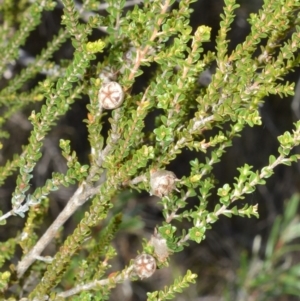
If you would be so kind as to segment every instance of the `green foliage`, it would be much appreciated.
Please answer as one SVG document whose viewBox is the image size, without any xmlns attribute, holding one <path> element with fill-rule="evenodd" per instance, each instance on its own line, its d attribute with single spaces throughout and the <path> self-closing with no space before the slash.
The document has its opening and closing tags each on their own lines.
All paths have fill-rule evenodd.
<svg viewBox="0 0 300 301">
<path fill-rule="evenodd" d="M 299 253 L 300 221 L 297 212 L 300 200 L 299 195 L 294 195 L 286 204 L 283 215 L 276 218 L 264 249 L 261 244 L 261 237 L 257 236 L 254 241 L 253 246 L 253 255 L 249 258 L 244 255 L 240 258 L 242 263 L 239 273 L 239 278 L 238 289 L 241 300 L 248 300 L 253 294 L 257 300 L 275 299 L 280 296 L 299 296 L 299 287 L 300 267 L 299 263 L 293 264 L 293 254 Z M 262 247 L 264 252 L 263 257 L 259 254 Z"/>
<path fill-rule="evenodd" d="M 198 275 L 193 274 L 188 270 L 185 276 L 181 278 L 181 277 L 175 280 L 174 284 L 167 288 L 167 287 L 162 291 L 157 291 L 152 293 L 148 293 L 148 301 L 154 301 L 171 300 L 175 297 L 175 293 L 181 293 L 183 289 L 189 286 L 189 283 L 195 283 L 195 279 Z"/>
<path fill-rule="evenodd" d="M 34 60 L 2 85 L 0 93 L 1 117 L 1 147 L 13 138 L 8 135 L 5 125 L 15 113 L 21 111 L 28 116 L 31 126 L 28 142 L 19 153 L 10 156 L 0 169 L 0 182 L 2 186 L 15 172 L 16 184 L 11 197 L 11 209 L 0 213 L 0 221 L 2 228 L 10 218 L 25 219 L 25 225 L 20 228 L 20 232 L 0 244 L 1 255 L 0 292 L 12 301 L 24 295 L 25 300 L 63 300 L 70 297 L 74 300 L 109 300 L 112 291 L 118 284 L 139 279 L 137 264 L 131 255 L 122 266 L 115 264 L 122 251 L 113 243 L 118 231 L 126 228 L 118 211 L 125 211 L 126 202 L 116 202 L 116 197 L 126 190 L 144 191 L 161 196 L 159 203 L 164 220 L 154 226 L 151 240 L 144 237 L 144 243 L 137 253 L 145 253 L 155 258 L 157 268 L 162 269 L 171 265 L 172 254 L 181 252 L 190 244 L 201 243 L 220 216 L 258 218 L 258 204 L 245 203 L 246 195 L 253 194 L 259 185 L 265 185 L 278 165 L 291 165 L 300 158 L 295 152 L 300 143 L 300 121 L 295 122 L 293 129 L 278 136 L 278 153 L 269 154 L 269 159 L 258 170 L 246 162 L 238 168 L 234 179 L 226 178 L 226 183 L 220 184 L 216 181 L 214 167 L 224 160 L 224 154 L 248 128 L 262 125 L 260 109 L 265 97 L 271 94 L 287 97 L 294 94 L 294 85 L 284 78 L 299 65 L 300 31 L 298 14 L 300 5 L 298 0 L 266 1 L 260 11 L 249 16 L 251 31 L 245 39 L 230 52 L 229 33 L 239 7 L 235 0 L 226 0 L 216 40 L 216 52 L 207 51 L 206 44 L 212 40 L 212 29 L 204 24 L 194 29 L 191 24 L 192 4 L 196 0 L 146 0 L 127 9 L 131 2 L 110 0 L 103 4 L 95 0 L 85 0 L 82 5 L 70 0 L 62 0 L 63 11 L 58 32 Z M 295 197 L 289 202 L 284 216 L 277 219 L 265 250 L 266 260 L 261 264 L 259 277 L 248 276 L 244 269 L 240 284 L 249 293 L 260 288 L 274 297 L 282 293 L 296 295 L 298 288 L 299 265 L 287 268 L 279 262 L 290 251 L 290 243 L 298 236 L 298 221 L 295 214 L 299 199 Z M 28 40 L 41 22 L 42 14 L 57 7 L 57 2 L 45 1 L 25 2 L 14 9 L 6 0 L 2 10 L 4 20 L 0 31 L 2 56 L 0 64 L 0 73 L 4 74 L 9 63 L 17 59 L 21 48 Z M 60 134 L 56 145 L 62 167 L 53 173 L 38 187 L 32 187 L 36 170 L 43 159 L 47 141 L 62 118 L 66 116 L 74 104 L 88 98 L 86 119 L 77 121 L 86 123 L 89 146 L 88 163 L 82 165 L 80 157 L 73 149 L 72 141 Z M 105 111 L 98 101 L 99 88 L 114 80 L 123 87 L 124 103 L 113 111 Z M 149 300 L 169 300 L 196 281 L 197 275 L 188 270 L 184 276 L 175 277 L 174 282 L 164 289 L 147 294 Z M 57 191 L 70 186 L 73 190 L 72 196 L 64 200 L 66 205 L 42 236 L 38 230 L 47 224 L 49 207 Z M 190 161 L 189 171 L 179 179 L 164 177 L 163 172 L 185 150 L 190 150 L 193 157 Z M 64 240 L 62 228 L 66 221 L 80 208 L 78 224 Z M 68 39 L 73 57 L 57 62 L 53 57 Z M 209 84 L 204 87 L 199 84 L 199 76 L 212 67 L 216 67 Z M 53 258 L 40 256 L 44 249 L 56 238 Z M 279 276 L 281 286 L 272 293 L 268 287 Z M 151 176 L 155 171 L 162 171 L 153 190 Z M 104 95 L 113 102 L 117 99 L 115 90 Z M 16 246 L 22 247 L 22 258 L 17 258 Z M 101 38 L 93 38 L 98 29 L 102 31 Z M 189 201 L 197 197 L 197 203 L 190 206 Z M 81 133 L 76 133 L 82 141 L 86 139 Z M 45 71 L 44 78 L 36 76 Z M 149 129 L 149 120 L 154 119 Z"/>
</svg>

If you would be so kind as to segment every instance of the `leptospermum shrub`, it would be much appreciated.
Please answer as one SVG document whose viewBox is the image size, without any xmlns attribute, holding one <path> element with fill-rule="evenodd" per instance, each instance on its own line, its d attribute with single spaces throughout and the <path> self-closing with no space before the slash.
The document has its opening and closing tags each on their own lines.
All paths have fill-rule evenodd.
<svg viewBox="0 0 300 301">
<path fill-rule="evenodd" d="M 265 1 L 261 9 L 249 16 L 250 34 L 232 51 L 228 49 L 228 33 L 238 5 L 235 0 L 225 0 L 214 52 L 204 51 L 205 45 L 211 38 L 211 28 L 203 25 L 193 29 L 190 24 L 191 5 L 195 0 L 151 0 L 139 1 L 109 0 L 104 4 L 94 0 L 86 0 L 81 5 L 71 0 L 40 0 L 21 2 L 16 6 L 8 1 L 2 2 L 1 52 L 0 71 L 7 79 L 0 92 L 3 151 L 7 142 L 14 139 L 5 132 L 5 123 L 22 110 L 27 115 L 32 127 L 27 144 L 1 166 L 0 179 L 2 186 L 12 174 L 17 174 L 15 188 L 10 197 L 11 207 L 5 205 L 0 218 L 2 230 L 10 236 L 9 219 L 24 221 L 23 227 L 0 245 L 0 261 L 1 265 L 0 286 L 3 298 L 9 300 L 108 300 L 113 287 L 129 281 L 146 281 L 159 270 L 170 268 L 170 259 L 192 242 L 201 243 L 205 238 L 206 233 L 221 216 L 245 218 L 258 218 L 258 204 L 239 202 L 248 194 L 253 193 L 258 185 L 264 185 L 279 164 L 290 165 L 300 157 L 292 151 L 300 142 L 300 122 L 294 123 L 294 129 L 278 136 L 278 152 L 270 154 L 263 168 L 256 170 L 246 162 L 238 168 L 238 176 L 221 185 L 215 181 L 214 166 L 222 160 L 225 152 L 247 127 L 262 126 L 259 109 L 268 94 L 277 94 L 283 97 L 294 94 L 294 85 L 283 79 L 299 65 L 300 32 L 298 11 L 300 4 L 297 0 Z M 114 204 L 121 192 L 128 190 L 148 193 L 158 200 L 164 220 L 153 227 L 151 236 L 144 239 L 141 247 L 123 268 L 113 266 L 112 261 L 119 253 L 111 244 L 122 222 L 122 215 L 114 212 Z M 57 145 L 67 167 L 65 172 L 55 172 L 37 188 L 31 187 L 35 169 L 43 158 L 42 151 L 53 128 L 72 108 L 73 103 L 88 98 L 86 119 L 76 121 L 86 124 L 90 149 L 88 164 L 82 164 L 68 140 L 61 138 Z M 7 75 L 11 69 L 11 62 L 17 61 L 22 54 L 21 49 L 28 39 L 34 39 L 33 32 L 40 23 L 43 13 L 62 7 L 63 11 L 60 30 L 40 53 L 19 72 L 13 70 L 11 78 Z M 196 281 L 197 275 L 186 269 L 186 273 L 175 277 L 173 284 L 160 291 L 148 292 L 147 300 L 168 300 Z M 76 188 L 57 217 L 42 234 L 39 228 L 48 223 L 48 206 L 55 201 L 54 192 L 70 185 Z M 188 175 L 180 177 L 169 166 L 184 149 L 189 149 L 194 157 L 190 162 Z M 65 41 L 71 41 L 73 52 L 72 59 L 53 62 L 52 56 L 64 46 Z M 75 228 L 64 238 L 61 230 L 67 220 L 75 214 L 78 220 Z M 217 66 L 207 86 L 199 84 L 199 76 L 213 65 Z M 147 68 L 151 71 L 144 85 L 138 83 Z M 53 256 L 43 252 L 51 242 Z M 187 206 L 192 197 L 198 200 L 195 206 Z M 98 236 L 92 233 L 96 227 L 101 230 Z M 72 282 L 64 280 L 71 272 Z M 98 31 L 102 32 L 101 39 L 95 38 Z M 213 200 L 216 205 L 207 207 Z"/>
</svg>

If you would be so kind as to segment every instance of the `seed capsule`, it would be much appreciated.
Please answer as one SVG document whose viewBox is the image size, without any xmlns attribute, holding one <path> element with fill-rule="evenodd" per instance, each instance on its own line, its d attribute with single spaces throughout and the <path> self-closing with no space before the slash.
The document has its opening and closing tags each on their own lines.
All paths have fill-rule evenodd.
<svg viewBox="0 0 300 301">
<path fill-rule="evenodd" d="M 153 246 L 154 250 L 154 252 L 159 262 L 165 262 L 168 257 L 170 253 L 170 251 L 167 245 L 167 241 L 157 232 L 157 229 L 155 229 L 154 233 L 151 237 L 149 244 Z"/>
<path fill-rule="evenodd" d="M 103 84 L 106 84 L 115 80 L 116 80 L 116 73 L 111 67 L 107 66 L 100 71 L 99 77 L 102 81 Z"/>
<path fill-rule="evenodd" d="M 118 108 L 123 103 L 124 97 L 124 92 L 121 86 L 121 85 L 116 82 L 112 81 L 103 85 L 100 89 L 98 95 L 98 99 L 100 104 L 102 108 L 110 110 Z"/>
<path fill-rule="evenodd" d="M 175 188 L 175 183 L 177 179 L 175 174 L 173 172 L 164 170 L 159 170 L 161 171 L 150 171 L 150 185 L 151 191 L 150 189 L 150 194 L 153 195 L 160 197 L 166 196 L 172 192 L 176 187 Z"/>
<path fill-rule="evenodd" d="M 156 270 L 156 262 L 153 256 L 152 256 L 148 254 L 141 254 L 137 256 L 134 261 L 134 272 L 142 279 L 151 277 Z"/>
</svg>

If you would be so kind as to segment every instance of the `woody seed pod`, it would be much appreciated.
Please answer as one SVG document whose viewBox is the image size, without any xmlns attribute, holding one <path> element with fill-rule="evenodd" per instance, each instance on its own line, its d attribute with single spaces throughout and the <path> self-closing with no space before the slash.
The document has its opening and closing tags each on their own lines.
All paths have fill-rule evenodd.
<svg viewBox="0 0 300 301">
<path fill-rule="evenodd" d="M 154 250 L 154 252 L 159 262 L 164 262 L 168 257 L 170 253 L 170 251 L 167 245 L 167 241 L 157 232 L 157 229 L 155 229 L 154 233 L 151 237 L 149 244 L 153 246 Z"/>
<path fill-rule="evenodd" d="M 175 174 L 173 172 L 164 170 L 159 170 L 161 171 L 150 171 L 150 186 L 151 190 L 150 191 L 150 195 L 154 195 L 160 197 L 166 196 L 172 192 L 176 187 L 175 188 L 175 183 L 177 179 Z"/>
<path fill-rule="evenodd" d="M 103 85 L 100 89 L 98 95 L 98 99 L 100 104 L 102 108 L 110 110 L 118 108 L 123 103 L 124 97 L 124 92 L 121 86 L 116 82 L 112 81 Z"/>
<path fill-rule="evenodd" d="M 116 72 L 111 67 L 107 66 L 100 71 L 99 77 L 104 85 L 115 80 L 116 78 Z"/>
<path fill-rule="evenodd" d="M 138 277 L 139 276 L 142 280 L 144 278 L 148 278 L 153 275 L 153 274 L 156 270 L 156 262 L 153 256 L 144 253 L 139 255 L 135 258 L 133 267 L 134 271 Z"/>
</svg>

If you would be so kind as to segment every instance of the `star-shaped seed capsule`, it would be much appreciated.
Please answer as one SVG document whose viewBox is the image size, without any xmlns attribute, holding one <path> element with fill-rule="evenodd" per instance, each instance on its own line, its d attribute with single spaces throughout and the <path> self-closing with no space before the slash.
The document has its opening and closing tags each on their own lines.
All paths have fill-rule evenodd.
<svg viewBox="0 0 300 301">
<path fill-rule="evenodd" d="M 156 269 L 156 262 L 154 258 L 154 257 L 148 254 L 141 254 L 137 256 L 134 261 L 134 270 L 137 276 L 138 275 L 141 279 L 145 278 L 149 278 L 151 276 L 152 276 Z"/>
</svg>

